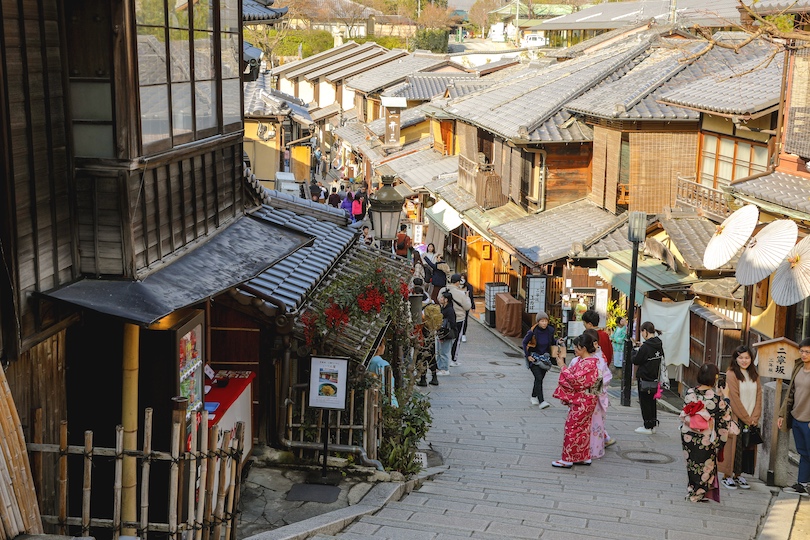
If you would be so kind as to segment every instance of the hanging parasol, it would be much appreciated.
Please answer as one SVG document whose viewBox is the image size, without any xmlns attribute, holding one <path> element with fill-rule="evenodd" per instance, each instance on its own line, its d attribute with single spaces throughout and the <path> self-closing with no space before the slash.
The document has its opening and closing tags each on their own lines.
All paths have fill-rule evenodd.
<svg viewBox="0 0 810 540">
<path fill-rule="evenodd" d="M 729 262 L 750 237 L 758 221 L 759 211 L 755 205 L 746 205 L 737 210 L 727 217 L 717 228 L 716 232 L 709 241 L 704 253 L 703 262 L 706 269 L 713 270 Z"/>
<path fill-rule="evenodd" d="M 810 296 L 810 236 L 807 236 L 792 249 L 777 269 L 771 285 L 771 296 L 776 304 L 782 306 L 791 306 Z"/>
<path fill-rule="evenodd" d="M 736 266 L 736 279 L 742 285 L 753 285 L 769 276 L 784 260 L 789 251 L 795 246 L 798 233 L 796 221 L 783 219 L 774 221 L 766 226 L 748 242 Z"/>
</svg>

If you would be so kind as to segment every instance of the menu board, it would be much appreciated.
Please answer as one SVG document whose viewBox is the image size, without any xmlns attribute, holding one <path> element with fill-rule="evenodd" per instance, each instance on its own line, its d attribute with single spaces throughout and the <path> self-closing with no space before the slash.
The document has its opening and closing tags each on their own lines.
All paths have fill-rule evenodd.
<svg viewBox="0 0 810 540">
<path fill-rule="evenodd" d="M 202 406 L 203 379 L 202 358 L 202 325 L 198 324 L 178 339 L 178 365 L 180 388 L 180 395 L 188 399 L 188 415 Z"/>
<path fill-rule="evenodd" d="M 339 410 L 344 410 L 346 406 L 348 370 L 348 358 L 341 358 L 311 357 L 311 365 L 309 391 L 309 407 Z"/>
<path fill-rule="evenodd" d="M 535 314 L 541 311 L 546 311 L 545 307 L 546 299 L 546 276 L 527 276 L 527 287 L 526 312 Z"/>
</svg>

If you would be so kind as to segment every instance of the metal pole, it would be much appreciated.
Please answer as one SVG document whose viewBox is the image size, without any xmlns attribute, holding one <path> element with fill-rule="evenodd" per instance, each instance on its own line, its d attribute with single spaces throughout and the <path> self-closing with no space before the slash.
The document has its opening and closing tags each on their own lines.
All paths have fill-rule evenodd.
<svg viewBox="0 0 810 540">
<path fill-rule="evenodd" d="M 628 319 L 629 331 L 625 340 L 622 377 L 622 389 L 621 406 L 631 406 L 631 400 L 632 368 L 631 362 L 632 342 L 634 328 L 636 284 L 637 277 L 639 242 L 634 240 L 633 245 L 633 257 L 631 267 L 630 288 L 628 304 Z"/>
</svg>

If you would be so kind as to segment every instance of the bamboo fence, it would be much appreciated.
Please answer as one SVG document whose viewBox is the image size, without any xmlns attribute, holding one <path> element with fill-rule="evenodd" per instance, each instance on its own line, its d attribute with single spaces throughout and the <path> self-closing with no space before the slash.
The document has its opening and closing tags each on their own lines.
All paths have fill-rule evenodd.
<svg viewBox="0 0 810 540">
<path fill-rule="evenodd" d="M 128 529 L 136 531 L 141 540 L 147 540 L 149 533 L 157 533 L 172 540 L 235 540 L 238 510 L 244 430 L 244 424 L 238 421 L 234 430 L 222 432 L 219 426 L 201 427 L 199 434 L 193 428 L 189 449 L 185 445 L 185 419 L 175 415 L 172 424 L 172 445 L 169 452 L 152 450 L 152 409 L 145 410 L 143 450 L 127 450 L 123 448 L 123 427 L 116 427 L 116 448 L 93 447 L 93 432 L 86 432 L 83 446 L 67 445 L 67 423 L 63 421 L 59 444 L 28 443 L 27 447 L 35 460 L 43 453 L 59 453 L 58 515 L 39 515 L 36 497 L 29 471 L 27 481 L 18 481 L 24 469 L 18 465 L 15 480 L 6 475 L 6 447 L 18 438 L 6 436 L 0 444 L 4 448 L 0 460 L 0 518 L 4 535 L 0 540 L 8 540 L 21 533 L 42 532 L 42 523 L 56 526 L 61 535 L 92 536 L 94 528 L 111 530 L 113 539 L 117 540 Z M 113 515 L 108 517 L 93 516 L 91 505 L 91 475 L 94 457 L 115 459 L 114 484 L 111 488 L 113 499 Z M 168 522 L 149 521 L 150 501 L 148 496 L 153 462 L 169 462 Z M 139 515 L 132 521 L 125 520 L 122 513 L 122 470 L 124 456 L 136 458 L 140 463 L 140 491 Z M 68 517 L 68 456 L 80 456 L 83 462 L 81 516 Z M 0 403 L 0 426 L 7 435 L 5 411 Z M 203 410 L 199 426 L 208 426 L 208 413 Z M 36 516 L 38 529 L 27 529 L 32 516 Z M 17 498 L 9 490 L 29 488 Z M 27 465 L 27 455 L 22 444 L 18 454 L 24 457 Z M 180 473 L 184 468 L 189 471 L 187 479 Z"/>
</svg>

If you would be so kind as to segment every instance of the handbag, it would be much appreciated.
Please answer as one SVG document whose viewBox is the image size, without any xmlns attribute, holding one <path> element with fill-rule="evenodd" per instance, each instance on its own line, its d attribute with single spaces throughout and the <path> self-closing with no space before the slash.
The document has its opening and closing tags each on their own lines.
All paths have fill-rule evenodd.
<svg viewBox="0 0 810 540">
<path fill-rule="evenodd" d="M 531 353 L 529 357 L 532 364 L 539 367 L 543 370 L 546 371 L 550 369 L 552 365 L 550 355 L 546 353 L 541 355 L 537 353 Z"/>
<path fill-rule="evenodd" d="M 437 331 L 437 336 L 439 340 L 451 340 L 456 338 L 456 334 L 455 329 L 450 324 L 447 319 L 443 319 L 441 327 Z"/>
<path fill-rule="evenodd" d="M 652 381 L 638 380 L 638 391 L 649 394 L 656 393 L 658 390 L 658 381 Z"/>
<path fill-rule="evenodd" d="M 760 428 L 757 426 L 750 426 L 746 425 L 742 430 L 740 435 L 743 448 L 749 448 L 763 443 L 763 440 L 761 436 Z"/>
</svg>

